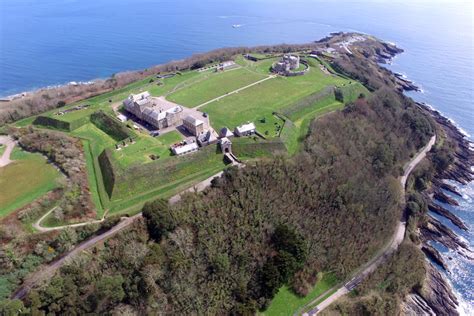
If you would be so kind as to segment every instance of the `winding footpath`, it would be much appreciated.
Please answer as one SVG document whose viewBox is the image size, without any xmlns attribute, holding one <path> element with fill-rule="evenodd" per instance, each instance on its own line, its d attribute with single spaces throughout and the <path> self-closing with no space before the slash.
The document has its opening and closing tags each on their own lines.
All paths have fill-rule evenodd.
<svg viewBox="0 0 474 316">
<path fill-rule="evenodd" d="M 1 157 L 0 158 L 0 167 L 3 167 L 11 163 L 10 156 L 12 152 L 15 145 L 15 141 L 10 137 L 1 135 L 3 136 L 0 136 L 0 144 L 3 144 L 6 148 Z"/>
<path fill-rule="evenodd" d="M 11 297 L 13 299 L 23 299 L 33 287 L 53 276 L 56 271 L 64 264 L 69 262 L 76 256 L 89 248 L 106 239 L 132 224 L 135 220 L 142 217 L 142 212 L 130 217 L 123 217 L 120 222 L 109 230 L 101 234 L 84 241 L 68 252 L 64 254 L 58 259 L 47 265 L 42 269 L 32 274 L 25 279 L 23 283 L 14 293 Z M 307 313 L 302 314 L 305 316 L 314 315 L 327 307 L 339 298 L 347 294 L 358 285 L 367 275 L 371 273 L 393 253 L 396 251 L 403 240 L 406 227 L 406 223 L 403 218 L 398 224 L 392 240 L 386 249 L 364 266 L 364 268 L 349 281 Z M 436 140 L 436 136 L 433 136 L 425 147 L 406 165 L 404 174 L 400 179 L 402 192 L 401 197 L 403 205 L 405 201 L 405 192 L 406 182 L 411 172 L 424 158 L 431 149 Z M 169 200 L 171 204 L 177 203 L 181 199 L 181 195 L 186 192 L 199 192 L 210 186 L 212 179 L 221 175 L 221 171 L 188 189 L 174 196 Z M 39 224 L 55 209 L 53 208 L 40 218 L 34 225 L 37 230 L 44 231 L 62 229 L 87 225 L 93 223 L 103 222 L 104 218 L 95 221 L 75 224 L 64 226 L 51 228 L 43 227 Z M 304 307 L 305 311 L 315 304 L 322 297 L 319 297 Z M 5 141 L 3 135 L 0 142 Z M 238 167 L 244 167 L 240 163 Z"/>
<path fill-rule="evenodd" d="M 317 298 L 305 306 L 303 310 L 311 309 L 307 312 L 302 314 L 304 316 L 316 315 L 321 311 L 326 308 L 341 297 L 347 294 L 355 288 L 371 273 L 381 264 L 385 262 L 398 248 L 404 238 L 406 227 L 406 222 L 403 216 L 398 223 L 391 241 L 383 251 L 370 261 L 351 279 L 341 287 L 336 289 L 332 289 Z M 417 155 L 405 166 L 403 176 L 400 177 L 401 191 L 401 202 L 403 206 L 405 203 L 405 194 L 406 184 L 408 177 L 413 170 L 426 156 L 436 141 L 436 135 L 433 136 L 425 147 L 419 151 Z M 334 291 L 334 293 L 312 308 L 326 293 Z"/>
<path fill-rule="evenodd" d="M 64 264 L 70 262 L 76 256 L 80 254 L 84 251 L 112 236 L 123 229 L 129 226 L 137 219 L 142 218 L 142 212 L 130 217 L 122 217 L 120 222 L 109 230 L 103 233 L 90 238 L 82 242 L 72 249 L 64 254 L 58 259 L 45 266 L 41 269 L 33 273 L 26 278 L 21 286 L 15 291 L 11 297 L 11 299 L 21 299 L 25 297 L 32 288 L 48 279 L 52 277 L 57 270 Z M 196 184 L 192 187 L 174 196 L 169 200 L 171 204 L 177 203 L 181 198 L 181 194 L 188 192 L 201 192 L 211 184 L 212 179 L 221 175 L 222 171 Z M 63 229 L 71 227 L 77 227 L 87 225 L 94 223 L 102 222 L 104 219 L 93 221 L 51 228 L 47 227 L 43 227 L 39 224 L 56 208 L 52 208 L 36 222 L 33 226 L 40 231 L 46 231 Z"/>
<path fill-rule="evenodd" d="M 32 224 L 33 228 L 34 228 L 40 232 L 44 232 L 56 230 L 60 230 L 68 228 L 68 227 L 73 228 L 94 224 L 100 223 L 104 221 L 106 216 L 107 212 L 105 212 L 102 218 L 97 220 L 93 220 L 79 223 L 63 225 L 64 226 L 59 226 L 49 227 L 41 226 L 41 222 L 57 208 L 58 207 L 53 207 L 40 218 L 37 221 Z"/>
</svg>

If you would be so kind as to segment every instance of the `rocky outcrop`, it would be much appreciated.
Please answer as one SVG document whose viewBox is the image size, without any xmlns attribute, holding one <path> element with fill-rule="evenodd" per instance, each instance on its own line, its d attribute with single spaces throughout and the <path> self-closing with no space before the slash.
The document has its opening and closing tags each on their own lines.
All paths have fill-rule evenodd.
<svg viewBox="0 0 474 316">
<path fill-rule="evenodd" d="M 450 229 L 437 220 L 427 215 L 426 223 L 420 227 L 420 238 L 424 245 L 427 245 L 429 241 L 435 241 L 440 243 L 446 247 L 452 250 L 457 251 L 461 255 L 468 259 L 473 260 L 474 258 L 472 253 L 469 248 L 467 244 L 462 240 Z"/>
<path fill-rule="evenodd" d="M 411 293 L 407 296 L 402 304 L 401 309 L 403 315 L 459 315 L 458 310 L 457 312 L 458 301 L 446 280 L 443 276 L 430 262 L 426 264 L 427 277 L 426 281 L 422 288 Z"/>
<path fill-rule="evenodd" d="M 426 244 L 425 244 L 423 245 L 422 245 L 421 249 L 430 260 L 437 264 L 441 267 L 446 271 L 448 271 L 448 268 L 441 255 L 437 250 L 430 245 Z"/>
<path fill-rule="evenodd" d="M 460 193 L 459 192 L 455 186 L 444 182 L 434 178 L 433 185 L 437 187 L 453 194 L 459 197 L 462 197 L 462 194 Z"/>
<path fill-rule="evenodd" d="M 396 77 L 396 81 L 399 86 L 405 91 L 421 91 L 419 87 L 415 85 L 412 81 L 408 80 L 404 75 L 398 73 L 394 73 L 392 74 Z"/>
<path fill-rule="evenodd" d="M 433 202 L 429 202 L 428 209 L 431 211 L 448 219 L 455 225 L 459 228 L 466 231 L 469 229 L 467 227 L 461 219 L 443 207 Z"/>
</svg>

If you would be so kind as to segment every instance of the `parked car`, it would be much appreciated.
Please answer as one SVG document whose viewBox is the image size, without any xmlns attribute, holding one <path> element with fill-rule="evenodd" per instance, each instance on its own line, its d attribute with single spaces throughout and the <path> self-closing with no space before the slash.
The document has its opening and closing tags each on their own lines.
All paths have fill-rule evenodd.
<svg viewBox="0 0 474 316">
<path fill-rule="evenodd" d="M 151 131 L 150 134 L 150 136 L 155 137 L 159 136 L 160 135 L 158 131 Z"/>
<path fill-rule="evenodd" d="M 208 116 L 209 115 L 205 112 L 202 114 L 204 115 L 202 116 L 207 118 Z"/>
</svg>

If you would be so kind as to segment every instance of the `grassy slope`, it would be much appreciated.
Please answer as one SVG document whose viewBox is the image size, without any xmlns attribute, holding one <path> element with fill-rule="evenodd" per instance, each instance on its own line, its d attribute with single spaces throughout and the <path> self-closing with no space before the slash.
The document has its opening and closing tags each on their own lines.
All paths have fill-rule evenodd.
<svg viewBox="0 0 474 316">
<path fill-rule="evenodd" d="M 97 162 L 97 157 L 105 148 L 113 146 L 116 142 L 111 137 L 91 123 L 89 123 L 75 130 L 72 135 L 83 139 L 84 151 L 86 159 L 88 173 L 88 177 L 90 189 L 92 195 L 92 199 L 97 208 L 97 215 L 99 218 L 103 216 L 104 209 L 107 205 L 108 200 L 101 180 L 100 168 Z"/>
<path fill-rule="evenodd" d="M 202 149 L 198 152 L 179 157 L 174 157 L 171 159 L 159 160 L 150 163 L 150 175 L 144 176 L 136 176 L 129 174 L 127 170 L 122 170 L 127 179 L 116 184 L 117 188 L 121 192 L 118 197 L 112 198 L 110 211 L 113 213 L 134 210 L 148 200 L 159 197 L 169 197 L 188 187 L 213 175 L 225 168 L 222 154 L 216 151 L 216 146 L 209 146 Z"/>
<path fill-rule="evenodd" d="M 39 154 L 33 154 L 25 152 L 17 147 L 15 147 L 11 158 L 14 162 L 4 167 L 0 168 L 0 186 L 1 190 L 0 199 L 0 216 L 4 216 L 17 209 L 27 204 L 40 197 L 51 190 L 57 187 L 57 180 L 61 175 L 53 166 L 49 165 L 43 157 Z"/>
<path fill-rule="evenodd" d="M 220 96 L 244 86 L 265 78 L 264 74 L 258 74 L 243 68 L 215 73 L 207 73 L 208 79 L 196 83 L 173 93 L 168 96 L 168 100 L 190 107 L 193 107 Z"/>
<path fill-rule="evenodd" d="M 283 286 L 272 301 L 269 307 L 262 315 L 271 316 L 282 316 L 293 315 L 300 309 L 313 300 L 328 290 L 337 283 L 337 279 L 331 274 L 324 274 L 319 282 L 318 281 L 312 290 L 307 296 L 303 297 L 298 296 L 291 292 L 287 286 Z"/>
</svg>

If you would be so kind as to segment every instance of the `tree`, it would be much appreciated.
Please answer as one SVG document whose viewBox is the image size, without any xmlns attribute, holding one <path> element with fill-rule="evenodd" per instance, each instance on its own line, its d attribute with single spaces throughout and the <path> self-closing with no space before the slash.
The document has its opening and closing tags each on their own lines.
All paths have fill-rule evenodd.
<svg viewBox="0 0 474 316">
<path fill-rule="evenodd" d="M 145 204 L 142 211 L 143 216 L 146 221 L 148 231 L 150 235 L 156 242 L 160 242 L 161 238 L 167 234 L 175 229 L 175 223 L 170 211 L 168 201 L 161 199 L 159 199 L 152 202 Z"/>
<path fill-rule="evenodd" d="M 7 299 L 3 299 L 5 300 L 0 300 L 0 315 L 8 316 L 25 315 L 26 315 L 28 310 L 26 309 L 25 308 L 22 301 L 17 299 L 13 300 Z"/>
<path fill-rule="evenodd" d="M 299 265 L 301 265 L 305 262 L 307 255 L 307 248 L 306 244 L 302 235 L 291 229 L 286 225 L 277 226 L 273 235 L 272 236 L 272 241 L 274 245 L 276 250 L 281 251 L 285 251 L 292 255 L 296 260 Z"/>
</svg>

